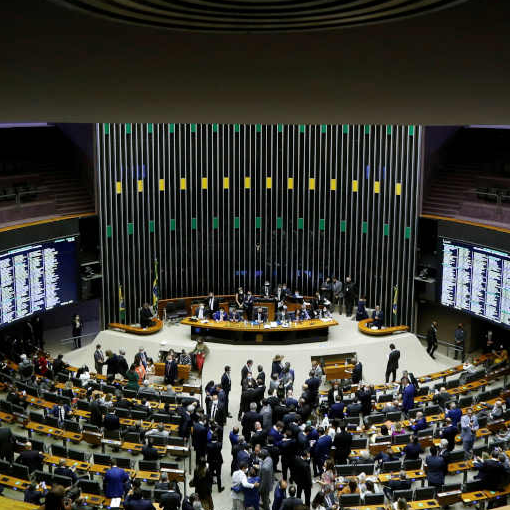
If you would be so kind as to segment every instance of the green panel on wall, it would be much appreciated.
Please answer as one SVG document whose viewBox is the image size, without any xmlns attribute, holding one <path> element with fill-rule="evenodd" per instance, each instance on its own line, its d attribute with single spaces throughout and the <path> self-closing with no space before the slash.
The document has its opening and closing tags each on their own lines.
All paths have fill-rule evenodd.
<svg viewBox="0 0 510 510">
<path fill-rule="evenodd" d="M 106 234 L 107 238 L 111 238 L 112 236 L 112 227 L 111 225 L 107 225 L 106 228 Z"/>
<path fill-rule="evenodd" d="M 174 133 L 175 131 L 175 123 L 172 123 L 168 125 L 169 127 L 169 131 L 170 133 Z"/>
<path fill-rule="evenodd" d="M 369 125 L 365 125 L 364 128 L 364 133 L 366 134 L 370 134 L 371 130 L 371 126 Z"/>
<path fill-rule="evenodd" d="M 389 224 L 384 224 L 383 227 L 383 233 L 385 236 L 389 236 Z"/>
<path fill-rule="evenodd" d="M 391 135 L 392 133 L 392 127 L 391 125 L 387 125 L 386 128 L 386 133 L 387 135 Z"/>
<path fill-rule="evenodd" d="M 257 124 L 256 127 L 256 132 L 258 133 L 262 132 L 262 128 L 261 124 Z"/>
<path fill-rule="evenodd" d="M 218 132 L 218 125 L 217 123 L 212 125 L 213 131 L 214 132 L 216 132 L 214 133 Z"/>
<path fill-rule="evenodd" d="M 411 227 L 406 227 L 405 232 L 405 239 L 410 239 L 411 235 Z"/>
<path fill-rule="evenodd" d="M 239 229 L 240 227 L 240 218 L 238 217 L 234 217 L 234 227 L 235 229 Z"/>
<path fill-rule="evenodd" d="M 343 134 L 348 134 L 349 132 L 349 125 L 344 124 L 342 127 L 342 130 Z"/>
<path fill-rule="evenodd" d="M 110 128 L 108 123 L 104 123 L 103 125 L 104 129 L 104 133 L 105 135 L 109 135 Z"/>
<path fill-rule="evenodd" d="M 346 232 L 346 220 L 341 220 L 340 225 L 340 231 L 342 232 Z"/>
<path fill-rule="evenodd" d="M 325 219 L 319 219 L 319 230 L 325 230 Z"/>
<path fill-rule="evenodd" d="M 192 218 L 191 221 L 191 228 L 192 230 L 196 230 L 197 228 L 197 218 Z"/>
<path fill-rule="evenodd" d="M 255 227 L 257 228 L 261 228 L 261 217 L 256 217 L 255 220 Z"/>
<path fill-rule="evenodd" d="M 297 228 L 299 229 L 303 229 L 304 227 L 304 218 L 298 218 L 297 223 Z"/>
<path fill-rule="evenodd" d="M 366 222 L 362 222 L 362 233 L 364 234 L 368 233 L 368 223 Z"/>
<path fill-rule="evenodd" d="M 132 125 L 131 123 L 127 123 L 125 124 L 126 134 L 131 134 L 132 130 Z"/>
<path fill-rule="evenodd" d="M 148 133 L 151 134 L 153 133 L 153 129 L 154 129 L 153 123 L 149 123 L 148 126 Z"/>
<path fill-rule="evenodd" d="M 154 233 L 155 229 L 155 224 L 154 220 L 150 220 L 149 223 L 149 229 L 150 233 Z"/>
<path fill-rule="evenodd" d="M 410 136 L 414 136 L 415 130 L 415 126 L 413 125 L 409 125 L 408 130 L 409 137 Z"/>
<path fill-rule="evenodd" d="M 278 132 L 281 133 L 283 132 L 283 124 L 278 124 Z"/>
<path fill-rule="evenodd" d="M 281 229 L 283 225 L 283 222 L 282 217 L 277 217 L 276 222 L 276 227 L 277 229 Z"/>
<path fill-rule="evenodd" d="M 213 229 L 218 229 L 219 224 L 219 220 L 218 217 L 213 217 Z"/>
<path fill-rule="evenodd" d="M 321 125 L 321 133 L 325 134 L 326 132 L 327 134 L 327 125 Z"/>
<path fill-rule="evenodd" d="M 190 125 L 191 133 L 196 133 L 197 129 L 197 124 L 195 123 Z"/>
<path fill-rule="evenodd" d="M 132 223 L 128 223 L 127 226 L 127 231 L 128 235 L 132 235 L 134 232 L 134 224 Z"/>
<path fill-rule="evenodd" d="M 174 219 L 170 219 L 170 229 L 171 231 L 175 231 L 176 229 L 176 220 Z"/>
<path fill-rule="evenodd" d="M 240 124 L 234 124 L 234 131 L 237 133 L 241 132 L 240 131 Z"/>
<path fill-rule="evenodd" d="M 301 133 L 305 133 L 305 130 L 306 126 L 304 125 L 299 125 L 299 132 Z"/>
</svg>

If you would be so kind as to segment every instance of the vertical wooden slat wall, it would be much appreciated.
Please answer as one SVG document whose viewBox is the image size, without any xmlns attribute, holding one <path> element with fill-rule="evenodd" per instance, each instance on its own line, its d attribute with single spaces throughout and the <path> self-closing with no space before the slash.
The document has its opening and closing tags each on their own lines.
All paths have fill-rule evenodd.
<svg viewBox="0 0 510 510">
<path fill-rule="evenodd" d="M 359 294 L 366 297 L 369 305 L 382 304 L 388 324 L 412 323 L 414 315 L 414 276 L 417 205 L 422 130 L 420 126 L 384 125 L 282 125 L 154 124 L 96 124 L 97 167 L 100 196 L 101 243 L 103 262 L 103 322 L 119 321 L 119 286 L 122 285 L 127 322 L 138 322 L 138 309 L 144 301 L 151 302 L 155 258 L 159 265 L 159 292 L 161 298 L 206 294 L 210 289 L 219 294 L 233 293 L 240 284 L 258 294 L 266 278 L 275 286 L 279 281 L 306 294 L 312 294 L 328 274 L 344 280 L 348 274 L 359 284 Z M 394 286 L 398 288 L 397 315 L 392 313 Z"/>
</svg>

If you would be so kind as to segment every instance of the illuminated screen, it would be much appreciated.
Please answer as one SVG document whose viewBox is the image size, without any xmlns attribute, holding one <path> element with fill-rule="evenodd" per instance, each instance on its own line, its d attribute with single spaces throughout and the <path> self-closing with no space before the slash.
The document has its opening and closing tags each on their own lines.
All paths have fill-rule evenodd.
<svg viewBox="0 0 510 510">
<path fill-rule="evenodd" d="M 77 272 L 76 237 L 67 237 L 60 239 L 43 242 L 14 249 L 0 255 L 0 286 L 1 292 L 0 325 L 4 325 L 40 312 L 77 301 Z"/>
<path fill-rule="evenodd" d="M 510 254 L 502 251 L 448 239 L 442 239 L 443 258 L 442 267 L 441 304 L 450 307 L 464 311 L 510 328 Z"/>
</svg>

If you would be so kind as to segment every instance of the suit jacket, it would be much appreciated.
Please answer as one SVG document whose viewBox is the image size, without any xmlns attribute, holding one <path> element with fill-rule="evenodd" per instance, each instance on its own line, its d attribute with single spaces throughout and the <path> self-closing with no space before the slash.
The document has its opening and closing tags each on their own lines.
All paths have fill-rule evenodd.
<svg viewBox="0 0 510 510">
<path fill-rule="evenodd" d="M 476 434 L 476 431 L 479 427 L 477 417 L 473 414 L 471 418 L 472 424 L 470 427 L 470 421 L 468 415 L 464 415 L 461 419 L 461 430 L 460 434 L 462 441 L 467 441 L 475 438 Z"/>
<path fill-rule="evenodd" d="M 258 421 L 262 423 L 262 416 L 255 411 L 248 411 L 244 413 L 242 418 L 241 423 L 243 430 L 243 434 L 246 438 L 246 432 L 251 433 L 253 430 L 254 422 Z"/>
<path fill-rule="evenodd" d="M 445 478 L 445 462 L 443 458 L 438 455 L 434 456 L 430 455 L 431 456 L 427 456 L 425 462 L 427 466 L 427 478 L 429 485 L 443 485 Z"/>
<path fill-rule="evenodd" d="M 406 386 L 403 392 L 403 410 L 408 411 L 414 407 L 414 401 L 415 389 L 413 385 L 409 384 L 410 385 Z"/>
<path fill-rule="evenodd" d="M 159 455 L 157 450 L 151 445 L 145 445 L 142 449 L 143 460 L 153 461 L 154 460 L 159 460 Z"/>
<path fill-rule="evenodd" d="M 217 441 L 212 441 L 207 444 L 207 461 L 209 465 L 213 465 L 215 466 L 223 464 L 222 449 L 222 443 Z"/>
<path fill-rule="evenodd" d="M 121 375 L 125 376 L 129 368 L 127 361 L 124 356 L 120 355 L 118 357 L 118 371 Z"/>
<path fill-rule="evenodd" d="M 245 364 L 241 370 L 241 383 L 245 380 L 249 371 L 252 371 L 252 369 L 247 367 Z"/>
<path fill-rule="evenodd" d="M 352 439 L 352 435 L 346 431 L 344 432 L 340 432 L 335 435 L 333 443 L 335 447 L 335 459 L 340 459 L 348 457 L 351 451 Z"/>
<path fill-rule="evenodd" d="M 68 467 L 58 467 L 54 469 L 54 474 L 57 475 L 69 477 L 71 478 L 73 483 L 77 483 L 76 482 L 78 478 L 77 474 L 73 470 Z"/>
<path fill-rule="evenodd" d="M 353 369 L 352 376 L 352 380 L 353 384 L 355 384 L 359 383 L 362 379 L 362 362 L 357 362 Z"/>
<path fill-rule="evenodd" d="M 455 438 L 458 432 L 458 431 L 457 427 L 456 427 L 452 425 L 445 427 L 441 432 L 441 438 L 447 439 L 448 441 L 448 450 L 451 451 L 454 449 L 455 445 Z"/>
<path fill-rule="evenodd" d="M 28 467 L 31 474 L 34 471 L 43 469 L 43 457 L 41 453 L 36 450 L 25 450 L 20 453 L 17 459 L 17 463 L 19 463 Z"/>
<path fill-rule="evenodd" d="M 108 498 L 114 498 L 123 497 L 125 488 L 124 484 L 129 480 L 129 476 L 124 470 L 120 468 L 115 466 L 106 471 L 103 482 L 105 495 Z"/>
<path fill-rule="evenodd" d="M 193 424 L 192 444 L 196 451 L 202 456 L 206 455 L 207 441 L 207 428 L 199 422 Z"/>
<path fill-rule="evenodd" d="M 427 428 L 427 424 L 426 419 L 427 418 L 423 417 L 422 418 L 416 421 L 410 428 L 416 433 L 421 430 L 423 430 Z"/>
<path fill-rule="evenodd" d="M 305 382 L 308 386 L 309 391 L 313 394 L 315 395 L 318 393 L 320 385 L 321 385 L 321 379 L 316 377 L 312 377 L 308 379 Z"/>
<path fill-rule="evenodd" d="M 231 388 L 231 380 L 229 376 L 225 373 L 224 373 L 221 378 L 221 384 L 222 388 L 227 394 L 230 392 Z"/>
<path fill-rule="evenodd" d="M 398 363 L 400 356 L 400 351 L 397 349 L 393 349 L 390 353 L 388 359 L 387 366 L 387 370 L 389 371 L 398 369 L 399 365 Z"/>
<path fill-rule="evenodd" d="M 105 415 L 104 422 L 104 426 L 105 430 L 113 431 L 114 430 L 119 430 L 120 428 L 120 421 L 118 416 L 114 414 L 108 413 Z"/>
<path fill-rule="evenodd" d="M 312 449 L 313 454 L 314 458 L 319 460 L 319 462 L 323 462 L 329 457 L 330 451 L 332 444 L 332 438 L 328 435 L 323 435 L 317 440 Z"/>
<path fill-rule="evenodd" d="M 206 306 L 207 308 L 210 312 L 214 312 L 218 311 L 219 307 L 219 299 L 215 297 L 211 299 L 212 298 L 208 297 L 206 302 Z"/>
<path fill-rule="evenodd" d="M 338 402 L 331 405 L 331 406 L 328 412 L 328 417 L 330 420 L 333 419 L 343 419 L 344 417 L 344 410 L 345 404 L 342 402 Z"/>
<path fill-rule="evenodd" d="M 296 457 L 294 462 L 293 477 L 294 480 L 298 486 L 307 487 L 312 487 L 312 477 L 310 465 L 309 461 L 305 460 L 300 457 Z"/>
<path fill-rule="evenodd" d="M 253 316 L 253 320 L 256 321 L 265 322 L 268 320 L 267 315 L 268 314 L 264 311 L 263 311 L 259 313 L 258 311 L 254 311 Z"/>
<path fill-rule="evenodd" d="M 218 310 L 213 313 L 213 319 L 216 321 L 227 321 L 229 320 L 229 316 L 227 312 L 223 311 L 223 316 L 221 316 L 221 312 L 222 311 Z"/>
<path fill-rule="evenodd" d="M 280 510 L 282 503 L 286 496 L 286 490 L 282 489 L 281 488 L 279 483 L 278 483 L 275 489 L 273 502 L 271 510 Z"/>
<path fill-rule="evenodd" d="M 259 472 L 260 478 L 260 482 L 259 491 L 268 493 L 272 490 L 273 486 L 273 463 L 272 458 L 269 456 L 262 461 Z"/>
<path fill-rule="evenodd" d="M 169 491 L 162 494 L 160 501 L 160 507 L 164 510 L 168 510 L 176 508 L 178 509 L 180 505 L 181 496 L 177 492 L 173 491 Z"/>
</svg>

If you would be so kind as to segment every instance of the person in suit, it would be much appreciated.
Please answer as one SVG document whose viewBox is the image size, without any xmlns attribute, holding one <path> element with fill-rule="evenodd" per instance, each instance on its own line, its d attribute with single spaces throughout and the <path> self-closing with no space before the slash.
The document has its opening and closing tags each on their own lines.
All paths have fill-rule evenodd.
<svg viewBox="0 0 510 510">
<path fill-rule="evenodd" d="M 174 356 L 170 354 L 167 358 L 165 365 L 165 383 L 167 384 L 174 385 L 177 378 L 178 372 L 178 366 Z"/>
<path fill-rule="evenodd" d="M 277 484 L 274 491 L 273 498 L 273 502 L 271 510 L 280 510 L 283 501 L 286 497 L 287 482 L 284 480 L 280 480 Z"/>
<path fill-rule="evenodd" d="M 478 419 L 473 413 L 472 409 L 468 408 L 466 412 L 462 417 L 460 421 L 460 425 L 461 429 L 460 434 L 466 458 L 467 460 L 471 455 L 473 445 L 476 438 L 476 432 L 479 428 Z"/>
<path fill-rule="evenodd" d="M 195 450 L 196 454 L 196 462 L 198 466 L 199 461 L 206 456 L 207 444 L 207 428 L 205 424 L 205 419 L 202 415 L 193 427 L 192 440 L 192 444 Z"/>
<path fill-rule="evenodd" d="M 440 437 L 448 441 L 448 451 L 452 451 L 455 446 L 455 438 L 458 432 L 457 427 L 453 426 L 452 422 L 450 418 L 446 418 L 445 423 L 446 421 L 446 426 L 442 429 Z"/>
<path fill-rule="evenodd" d="M 29 468 L 29 472 L 31 473 L 37 470 L 43 470 L 43 461 L 44 457 L 42 453 L 36 450 L 32 450 L 32 444 L 28 441 L 24 446 L 24 450 L 19 454 L 16 460 L 17 463 L 27 466 Z"/>
<path fill-rule="evenodd" d="M 120 421 L 113 408 L 110 408 L 105 415 L 103 425 L 105 430 L 110 431 L 116 431 L 120 430 Z"/>
<path fill-rule="evenodd" d="M 415 387 L 409 382 L 408 378 L 403 378 L 403 382 L 402 405 L 404 412 L 408 413 L 407 412 L 414 407 Z"/>
<path fill-rule="evenodd" d="M 283 500 L 279 510 L 294 510 L 299 507 L 303 505 L 302 499 L 296 497 L 296 487 L 291 485 L 288 489 L 289 496 Z"/>
<path fill-rule="evenodd" d="M 334 456 L 335 464 L 339 465 L 346 464 L 349 456 L 351 452 L 352 442 L 352 434 L 346 431 L 346 426 L 344 422 L 340 426 L 340 432 L 336 433 L 333 442 L 335 449 Z"/>
<path fill-rule="evenodd" d="M 129 368 L 127 361 L 125 357 L 125 350 L 123 349 L 119 349 L 119 354 L 117 358 L 117 372 L 119 373 L 125 378 Z"/>
<path fill-rule="evenodd" d="M 465 357 L 465 353 L 464 349 L 465 345 L 465 331 L 463 328 L 463 324 L 459 323 L 454 333 L 454 338 L 456 347 L 454 355 L 454 359 L 457 360 L 460 353 L 462 363 L 464 363 Z"/>
<path fill-rule="evenodd" d="M 143 461 L 144 460 L 151 461 L 155 461 L 159 460 L 159 456 L 158 452 L 154 446 L 150 437 L 148 437 L 146 443 L 142 448 Z"/>
<path fill-rule="evenodd" d="M 479 471 L 477 476 L 474 478 L 479 479 L 484 489 L 495 491 L 503 490 L 503 489 L 507 484 L 510 476 L 507 469 L 505 467 L 505 455 L 495 450 L 492 453 L 491 458 L 484 460 L 478 457 L 474 458 L 473 467 Z"/>
<path fill-rule="evenodd" d="M 83 323 L 79 315 L 75 314 L 72 318 L 71 325 L 72 329 L 72 333 L 74 348 L 81 348 L 81 337 L 83 329 Z"/>
<path fill-rule="evenodd" d="M 260 453 L 261 462 L 259 471 L 260 477 L 260 484 L 259 488 L 260 496 L 262 503 L 262 510 L 269 510 L 270 501 L 269 498 L 273 488 L 273 478 L 274 474 L 273 469 L 273 461 L 271 457 L 265 449 L 262 449 Z"/>
<path fill-rule="evenodd" d="M 361 381 L 363 377 L 362 376 L 362 364 L 359 360 L 353 359 L 355 360 L 351 360 L 351 364 L 355 364 L 354 365 L 352 372 L 352 383 L 355 384 L 359 384 Z"/>
<path fill-rule="evenodd" d="M 6 460 L 11 463 L 13 462 L 15 446 L 16 442 L 15 438 L 10 427 L 2 427 L 0 430 L 0 458 Z"/>
<path fill-rule="evenodd" d="M 213 292 L 209 292 L 209 294 L 206 302 L 207 308 L 207 312 L 208 316 L 212 317 L 219 309 L 219 300 L 215 297 Z"/>
<path fill-rule="evenodd" d="M 117 461 L 113 458 L 110 463 L 111 468 L 106 471 L 103 480 L 103 487 L 104 493 L 107 498 L 120 498 L 124 496 L 125 483 L 129 480 L 129 475 L 121 468 L 117 467 Z"/>
<path fill-rule="evenodd" d="M 124 510 L 156 510 L 152 502 L 148 499 L 144 499 L 141 489 L 137 488 L 134 489 L 132 494 L 128 500 L 124 502 Z"/>
<path fill-rule="evenodd" d="M 279 311 L 277 313 L 277 321 L 281 323 L 285 323 L 290 321 L 290 316 L 287 311 L 287 306 L 283 305 Z"/>
<path fill-rule="evenodd" d="M 417 412 L 415 420 L 411 420 L 413 424 L 409 427 L 416 435 L 420 430 L 423 430 L 427 428 L 427 424 L 426 419 L 422 412 Z"/>
<path fill-rule="evenodd" d="M 438 344 L 437 333 L 438 325 L 437 321 L 433 321 L 427 333 L 427 351 L 432 358 L 435 360 L 434 353 L 437 348 Z"/>
<path fill-rule="evenodd" d="M 90 423 L 98 427 L 102 427 L 103 423 L 103 419 L 102 412 L 100 404 L 100 400 L 101 396 L 99 393 L 96 393 L 93 400 L 89 405 L 90 417 Z"/>
<path fill-rule="evenodd" d="M 137 366 L 141 364 L 142 364 L 145 370 L 147 370 L 148 362 L 149 357 L 148 356 L 143 346 L 140 346 L 137 354 L 135 355 L 134 360 L 134 364 Z"/>
<path fill-rule="evenodd" d="M 207 445 L 206 451 L 207 453 L 207 461 L 212 479 L 216 476 L 217 480 L 218 490 L 220 493 L 225 489 L 222 487 L 221 476 L 221 470 L 223 462 L 222 451 L 222 443 L 219 439 L 216 433 L 214 433 L 211 438 L 211 441 Z"/>
<path fill-rule="evenodd" d="M 66 466 L 66 460 L 64 459 L 60 459 L 59 464 L 54 470 L 54 474 L 56 475 L 65 476 L 71 478 L 74 485 L 78 479 L 78 477 L 75 471 L 75 469 L 70 468 Z"/>
<path fill-rule="evenodd" d="M 376 305 L 372 315 L 373 322 L 372 325 L 379 329 L 383 326 L 384 314 L 379 305 Z"/>
<path fill-rule="evenodd" d="M 59 422 L 59 426 L 63 425 L 65 419 L 67 419 L 71 417 L 72 413 L 71 407 L 67 404 L 57 404 L 51 409 L 50 414 L 57 418 Z"/>
<path fill-rule="evenodd" d="M 243 385 L 243 382 L 246 380 L 249 373 L 252 374 L 253 360 L 249 359 L 246 363 L 241 370 L 241 385 Z"/>
<path fill-rule="evenodd" d="M 261 290 L 261 294 L 262 298 L 267 299 L 271 298 L 271 291 L 270 282 L 266 280 Z"/>
<path fill-rule="evenodd" d="M 347 276 L 343 287 L 345 305 L 346 309 L 346 316 L 349 318 L 352 314 L 354 304 L 357 294 L 357 288 L 356 283 L 352 280 L 350 276 Z"/>
<path fill-rule="evenodd" d="M 105 361 L 104 354 L 101 348 L 101 344 L 98 344 L 94 353 L 94 359 L 95 369 L 97 374 L 102 375 L 103 366 Z"/>
<path fill-rule="evenodd" d="M 438 488 L 444 485 L 445 475 L 445 462 L 444 458 L 438 455 L 438 451 L 436 446 L 432 445 L 429 450 L 430 454 L 426 457 L 424 465 L 425 470 L 427 474 L 427 480 L 429 486 L 438 487 Z"/>
<path fill-rule="evenodd" d="M 247 291 L 243 304 L 243 307 L 245 311 L 247 320 L 252 320 L 253 318 L 253 309 L 254 303 L 253 296 L 251 292 L 252 291 Z"/>
<path fill-rule="evenodd" d="M 303 450 L 300 455 L 295 458 L 292 472 L 294 480 L 297 486 L 297 498 L 301 497 L 302 492 L 304 492 L 305 504 L 308 508 L 310 505 L 312 482 L 312 475 L 310 467 L 310 461 L 309 452 Z M 315 467 L 315 457 L 314 459 L 314 469 Z M 282 503 L 282 508 L 285 506 Z"/>
<path fill-rule="evenodd" d="M 48 489 L 42 489 L 42 487 L 34 482 L 31 482 L 28 488 L 24 492 L 24 497 L 23 501 L 30 504 L 34 505 L 41 506 L 41 500 L 45 497 L 48 492 Z"/>
<path fill-rule="evenodd" d="M 386 383 L 390 383 L 389 382 L 390 375 L 392 375 L 392 382 L 395 382 L 396 378 L 396 372 L 399 366 L 400 351 L 396 349 L 395 345 L 392 342 L 389 347 L 390 348 L 390 352 L 388 355 L 386 371 L 385 377 L 386 379 Z"/>
<path fill-rule="evenodd" d="M 230 377 L 231 369 L 227 364 L 224 368 L 224 372 L 221 378 L 221 386 L 224 392 L 225 396 L 225 412 L 227 417 L 232 417 L 228 410 L 229 402 L 229 394 L 231 390 L 231 375 Z"/>
<path fill-rule="evenodd" d="M 196 309 L 195 314 L 198 319 L 203 320 L 207 318 L 207 310 L 204 303 L 200 303 L 198 307 Z"/>
<path fill-rule="evenodd" d="M 219 426 L 224 426 L 226 421 L 224 403 L 219 401 L 217 393 L 211 396 L 211 404 L 209 408 L 208 416 L 209 420 L 216 422 Z"/>
<path fill-rule="evenodd" d="M 394 491 L 405 490 L 410 490 L 412 484 L 411 480 L 407 479 L 406 470 L 401 470 L 399 474 L 399 479 L 391 479 L 384 484 L 383 491 L 387 497 L 390 502 L 393 498 Z"/>
<path fill-rule="evenodd" d="M 238 309 L 232 309 L 230 313 L 229 320 L 232 322 L 237 323 L 241 321 L 242 320 L 242 316 Z"/>
<path fill-rule="evenodd" d="M 254 401 L 250 403 L 249 411 L 245 412 L 242 418 L 241 422 L 242 430 L 242 434 L 245 438 L 247 442 L 249 442 L 253 431 L 255 422 L 262 422 L 262 417 L 257 411 L 257 405 Z"/>
<path fill-rule="evenodd" d="M 462 409 L 458 408 L 455 402 L 450 403 L 450 410 L 446 413 L 446 417 L 450 419 L 452 424 L 455 428 L 457 428 L 459 423 L 460 423 L 462 415 Z"/>
<path fill-rule="evenodd" d="M 360 321 L 368 318 L 368 314 L 366 308 L 366 300 L 364 297 L 360 297 L 358 301 L 357 309 L 356 314 L 356 321 Z"/>
<path fill-rule="evenodd" d="M 419 439 L 417 435 L 413 435 L 411 442 L 404 447 L 403 452 L 405 456 L 405 460 L 417 460 L 423 452 L 422 446 L 419 442 Z"/>
<path fill-rule="evenodd" d="M 146 304 L 145 302 L 140 310 L 140 321 L 141 327 L 145 329 L 146 328 L 151 326 L 152 324 L 152 319 L 154 315 L 154 314 L 150 307 L 148 303 L 146 301 Z"/>
<path fill-rule="evenodd" d="M 253 318 L 255 319 L 253 320 L 259 324 L 265 323 L 267 320 L 267 314 L 263 311 L 262 307 L 258 307 L 256 312 Z"/>
<path fill-rule="evenodd" d="M 217 311 L 216 311 L 212 314 L 212 318 L 217 322 L 229 321 L 228 320 L 228 314 L 223 310 L 225 309 L 221 308 Z"/>
<path fill-rule="evenodd" d="M 324 428 L 318 427 L 319 439 L 315 442 L 312 448 L 314 476 L 320 476 L 325 462 L 329 457 L 332 444 L 332 438 L 326 432 Z M 309 498 L 306 503 L 309 504 Z M 298 490 L 298 497 L 300 493 Z"/>
<path fill-rule="evenodd" d="M 274 291 L 274 297 L 276 304 L 276 306 L 280 306 L 281 305 L 279 304 L 284 302 L 286 297 L 282 290 L 282 285 L 280 284 L 279 283 Z"/>
</svg>

